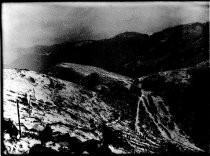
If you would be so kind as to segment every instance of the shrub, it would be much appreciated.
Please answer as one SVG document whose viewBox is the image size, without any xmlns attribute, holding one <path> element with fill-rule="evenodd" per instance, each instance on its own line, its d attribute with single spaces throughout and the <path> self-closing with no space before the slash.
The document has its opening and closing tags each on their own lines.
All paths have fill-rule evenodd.
<svg viewBox="0 0 210 156">
<path fill-rule="evenodd" d="M 28 80 L 29 82 L 34 83 L 35 83 L 35 79 L 31 77 L 29 77 Z"/>
<path fill-rule="evenodd" d="M 21 77 L 25 77 L 25 74 L 20 74 Z"/>
<path fill-rule="evenodd" d="M 51 127 L 47 124 L 43 131 L 42 130 L 39 134 L 39 137 L 41 141 L 42 144 L 46 143 L 48 141 L 52 140 L 52 131 Z"/>
<path fill-rule="evenodd" d="M 54 86 L 56 89 L 61 90 L 63 89 L 65 85 L 59 82 L 57 82 Z"/>
<path fill-rule="evenodd" d="M 14 124 L 10 119 L 6 120 L 4 118 L 4 120 L 3 123 L 4 121 L 3 126 L 3 131 L 4 131 L 10 134 L 10 137 L 15 137 L 16 138 L 18 134 L 18 130 Z"/>
<path fill-rule="evenodd" d="M 68 141 L 70 150 L 76 154 L 81 154 L 83 151 L 82 143 L 78 138 L 74 137 L 69 137 Z"/>
<path fill-rule="evenodd" d="M 55 86 L 53 81 L 50 77 L 49 79 L 50 83 L 49 82 L 49 87 L 52 88 L 56 87 Z"/>
<path fill-rule="evenodd" d="M 99 83 L 99 78 L 100 78 L 98 74 L 96 73 L 93 73 L 89 74 L 89 75 L 85 77 L 84 84 L 87 88 L 92 89 L 96 87 Z"/>
<path fill-rule="evenodd" d="M 83 151 L 86 151 L 91 154 L 94 154 L 98 149 L 100 147 L 101 141 L 96 140 L 92 139 L 93 140 L 88 140 L 83 143 Z"/>
<path fill-rule="evenodd" d="M 49 154 L 55 154 L 58 152 L 54 150 L 43 146 L 39 144 L 35 144 L 34 146 L 30 148 L 29 155 L 32 155 L 37 156 L 39 154 L 44 154 L 42 153 Z"/>
</svg>

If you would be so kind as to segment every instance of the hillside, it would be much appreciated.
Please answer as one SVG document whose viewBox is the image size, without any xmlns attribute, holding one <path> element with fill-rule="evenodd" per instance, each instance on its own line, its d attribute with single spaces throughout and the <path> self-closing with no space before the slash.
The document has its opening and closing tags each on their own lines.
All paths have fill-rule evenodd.
<svg viewBox="0 0 210 156">
<path fill-rule="evenodd" d="M 201 140 L 196 140 L 193 132 L 187 130 L 185 126 L 186 122 L 176 118 L 178 117 L 174 110 L 175 106 L 169 102 L 165 98 L 164 94 L 157 94 L 155 91 L 148 89 L 146 79 L 152 80 L 151 76 L 140 78 L 138 84 L 133 87 L 143 86 L 141 92 L 137 91 L 132 91 L 132 79 L 97 68 L 73 64 L 64 63 L 57 66 L 61 68 L 72 68 L 77 73 L 84 75 L 82 79 L 84 83 L 78 84 L 43 74 L 28 70 L 8 69 L 4 69 L 3 78 L 4 85 L 3 90 L 4 104 L 3 102 L 4 132 L 4 137 L 5 153 L 15 154 L 43 152 L 48 152 L 83 153 L 122 153 L 156 153 L 193 152 L 195 153 L 205 151 L 205 142 L 202 144 Z M 19 104 L 21 128 L 21 135 L 20 139 L 14 139 L 17 135 L 18 125 L 17 107 L 16 100 L 19 100 Z M 99 81 L 91 86 L 87 85 L 93 77 L 89 77 L 90 73 L 86 73 L 87 71 L 97 73 Z M 27 101 L 27 95 L 32 93 L 31 104 L 30 110 Z M 181 76 L 177 82 L 185 82 L 185 76 Z M 196 122 L 193 121 L 188 125 L 193 126 L 199 121 L 196 118 Z M 200 132 L 200 136 L 205 134 L 203 132 L 203 126 L 200 130 L 195 133 Z M 99 86 L 104 86 L 106 89 L 102 91 Z M 169 81 L 171 76 L 166 77 L 166 82 Z M 173 96 L 169 98 L 173 100 L 177 98 Z M 181 109 L 186 106 L 180 105 Z M 190 78 L 186 83 L 191 82 Z M 203 110 L 206 104 L 203 104 Z M 192 69 L 197 69 L 193 66 Z M 166 73 L 171 74 L 171 72 Z"/>
<path fill-rule="evenodd" d="M 208 121 L 209 115 L 208 111 L 209 99 L 208 97 L 210 93 L 208 88 L 209 84 L 210 74 L 209 62 L 207 60 L 206 62 L 202 62 L 192 67 L 184 68 L 176 70 L 172 70 L 158 73 L 152 75 L 146 76 L 139 78 L 140 83 L 139 85 L 143 88 L 141 89 L 147 90 L 153 92 L 154 96 L 160 96 L 164 99 L 165 105 L 170 106 L 170 111 L 172 115 L 175 122 L 179 123 L 182 130 L 186 132 L 186 134 L 190 135 L 197 145 L 208 151 L 209 147 L 209 142 L 207 137 L 206 137 L 209 133 L 209 128 Z"/>
</svg>

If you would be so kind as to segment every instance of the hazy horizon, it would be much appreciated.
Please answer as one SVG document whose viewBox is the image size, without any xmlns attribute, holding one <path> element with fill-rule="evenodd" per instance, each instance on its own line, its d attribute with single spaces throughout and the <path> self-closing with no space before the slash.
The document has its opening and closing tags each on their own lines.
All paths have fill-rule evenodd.
<svg viewBox="0 0 210 156">
<path fill-rule="evenodd" d="M 209 21 L 208 17 L 209 15 L 209 6 L 208 2 L 141 2 L 123 3 L 115 2 L 117 3 L 109 2 L 100 3 L 92 2 L 94 3 L 86 2 L 66 2 L 54 3 L 48 2 L 50 3 L 2 3 L 2 24 L 3 46 L 3 60 L 4 64 L 10 64 L 20 55 L 18 49 L 31 47 L 35 45 L 51 45 L 64 42 L 71 41 L 87 40 L 90 39 L 97 40 L 112 37 L 116 35 L 127 31 L 147 34 L 151 34 L 162 30 L 166 28 L 182 24 L 201 22 L 201 23 Z"/>
</svg>

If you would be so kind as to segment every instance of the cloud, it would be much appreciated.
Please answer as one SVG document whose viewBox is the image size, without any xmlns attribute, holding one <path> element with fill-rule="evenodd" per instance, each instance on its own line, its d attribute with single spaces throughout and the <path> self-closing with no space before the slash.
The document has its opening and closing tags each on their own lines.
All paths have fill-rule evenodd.
<svg viewBox="0 0 210 156">
<path fill-rule="evenodd" d="M 3 54 L 5 62 L 10 62 L 15 59 L 18 55 L 17 49 L 23 47 L 30 47 L 36 45 L 50 45 L 62 42 L 78 40 L 108 38 L 120 33 L 127 31 L 134 31 L 142 33 L 148 33 L 150 34 L 171 26 L 185 23 L 198 22 L 203 22 L 208 20 L 208 9 L 206 9 L 208 3 L 174 2 L 169 3 L 161 2 L 147 2 L 139 3 L 135 2 L 131 3 L 110 3 L 106 2 L 100 3 L 81 3 L 83 2 L 69 3 L 66 2 L 62 3 L 5 3 L 2 5 L 3 39 Z"/>
</svg>

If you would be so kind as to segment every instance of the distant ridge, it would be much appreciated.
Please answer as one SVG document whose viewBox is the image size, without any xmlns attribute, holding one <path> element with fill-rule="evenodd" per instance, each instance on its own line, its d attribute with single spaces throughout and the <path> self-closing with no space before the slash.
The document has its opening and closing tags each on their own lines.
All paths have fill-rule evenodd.
<svg viewBox="0 0 210 156">
<path fill-rule="evenodd" d="M 128 39 L 132 38 L 136 38 L 143 37 L 141 38 L 145 37 L 149 37 L 148 36 L 147 34 L 143 34 L 136 32 L 123 32 L 125 33 L 121 33 L 119 34 L 114 36 L 113 38 L 118 39 L 116 38 L 120 39 L 125 38 L 130 38 Z"/>
<path fill-rule="evenodd" d="M 109 39 L 97 40 L 98 41 L 91 40 L 75 42 L 69 42 L 58 44 L 51 46 L 40 46 L 27 49 L 28 54 L 22 55 L 10 65 L 10 67 L 27 68 L 37 71 L 44 71 L 48 68 L 62 62 L 66 62 L 75 63 L 100 67 L 106 69 L 106 70 L 133 77 L 137 77 L 161 71 L 185 67 L 192 66 L 209 59 L 209 22 L 201 23 L 196 22 L 196 23 L 185 24 L 165 29 L 162 31 L 150 35 L 133 32 L 125 32 L 117 35 Z"/>
</svg>

